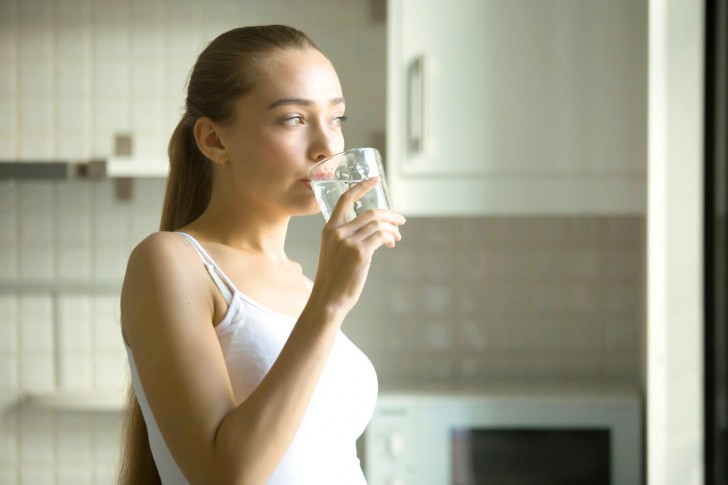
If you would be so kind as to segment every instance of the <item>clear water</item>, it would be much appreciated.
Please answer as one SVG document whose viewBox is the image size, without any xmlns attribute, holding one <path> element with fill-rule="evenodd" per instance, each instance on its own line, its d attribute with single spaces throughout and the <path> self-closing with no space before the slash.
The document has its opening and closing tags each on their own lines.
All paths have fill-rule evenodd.
<svg viewBox="0 0 728 485">
<path fill-rule="evenodd" d="M 310 181 L 311 185 L 324 217 L 328 221 L 341 195 L 350 188 L 361 181 L 322 180 L 320 181 Z M 361 213 L 374 208 L 389 208 L 388 199 L 381 179 L 375 187 L 368 192 L 360 199 L 354 203 L 353 210 L 347 215 L 346 220 L 349 221 Z"/>
</svg>

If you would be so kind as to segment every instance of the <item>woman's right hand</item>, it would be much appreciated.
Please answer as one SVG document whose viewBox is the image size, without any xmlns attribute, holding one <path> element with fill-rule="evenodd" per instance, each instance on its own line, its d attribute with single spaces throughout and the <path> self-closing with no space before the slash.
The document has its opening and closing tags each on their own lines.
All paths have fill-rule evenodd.
<svg viewBox="0 0 728 485">
<path fill-rule="evenodd" d="M 323 299 L 325 304 L 330 310 L 347 313 L 357 302 L 367 277 L 373 254 L 381 245 L 392 249 L 402 237 L 397 227 L 405 223 L 405 217 L 391 210 L 383 209 L 373 209 L 362 213 L 348 223 L 345 218 L 352 210 L 355 202 L 375 187 L 379 178 L 371 178 L 355 185 L 341 196 L 328 222 L 323 229 L 319 263 L 312 294 Z"/>
</svg>

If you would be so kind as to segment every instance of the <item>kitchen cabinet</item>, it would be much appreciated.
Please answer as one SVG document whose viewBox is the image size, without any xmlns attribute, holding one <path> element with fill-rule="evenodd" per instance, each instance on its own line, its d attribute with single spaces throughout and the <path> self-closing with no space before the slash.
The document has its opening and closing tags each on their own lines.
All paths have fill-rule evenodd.
<svg viewBox="0 0 728 485">
<path fill-rule="evenodd" d="M 434 0 L 393 0 L 388 3 L 388 41 L 387 174 L 395 208 L 407 215 L 554 214 L 642 214 L 646 207 L 647 81 L 647 2 L 631 0 L 461 0 L 453 3 Z"/>
</svg>

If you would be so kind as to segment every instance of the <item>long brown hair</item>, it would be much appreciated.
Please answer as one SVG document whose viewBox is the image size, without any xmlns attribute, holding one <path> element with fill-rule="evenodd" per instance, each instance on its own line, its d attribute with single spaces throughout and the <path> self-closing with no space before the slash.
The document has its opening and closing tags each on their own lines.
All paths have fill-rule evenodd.
<svg viewBox="0 0 728 485">
<path fill-rule="evenodd" d="M 218 123 L 234 122 L 234 102 L 254 87 L 257 73 L 256 64 L 279 50 L 320 50 L 311 39 L 299 30 L 284 25 L 270 25 L 237 28 L 224 33 L 213 40 L 200 54 L 191 72 L 187 88 L 185 111 L 171 137 L 168 147 L 170 167 L 160 225 L 161 231 L 172 231 L 187 225 L 201 215 L 209 203 L 212 190 L 212 162 L 205 157 L 199 149 L 194 138 L 193 129 L 198 118 L 205 116 Z M 118 479 L 119 485 L 151 485 L 162 484 L 152 456 L 146 427 L 134 388 L 129 384 L 123 427 L 123 436 Z"/>
</svg>

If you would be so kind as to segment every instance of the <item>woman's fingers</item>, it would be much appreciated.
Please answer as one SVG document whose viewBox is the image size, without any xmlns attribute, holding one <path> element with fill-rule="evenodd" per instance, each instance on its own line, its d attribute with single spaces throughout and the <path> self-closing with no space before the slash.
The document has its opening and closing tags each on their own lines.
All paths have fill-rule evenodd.
<svg viewBox="0 0 728 485">
<path fill-rule="evenodd" d="M 334 223 L 341 224 L 346 222 L 346 215 L 350 213 L 353 208 L 355 202 L 365 195 L 368 192 L 373 189 L 378 181 L 378 176 L 361 181 L 353 186 L 341 195 L 334 209 L 330 218 L 330 222 L 333 221 Z"/>
</svg>

